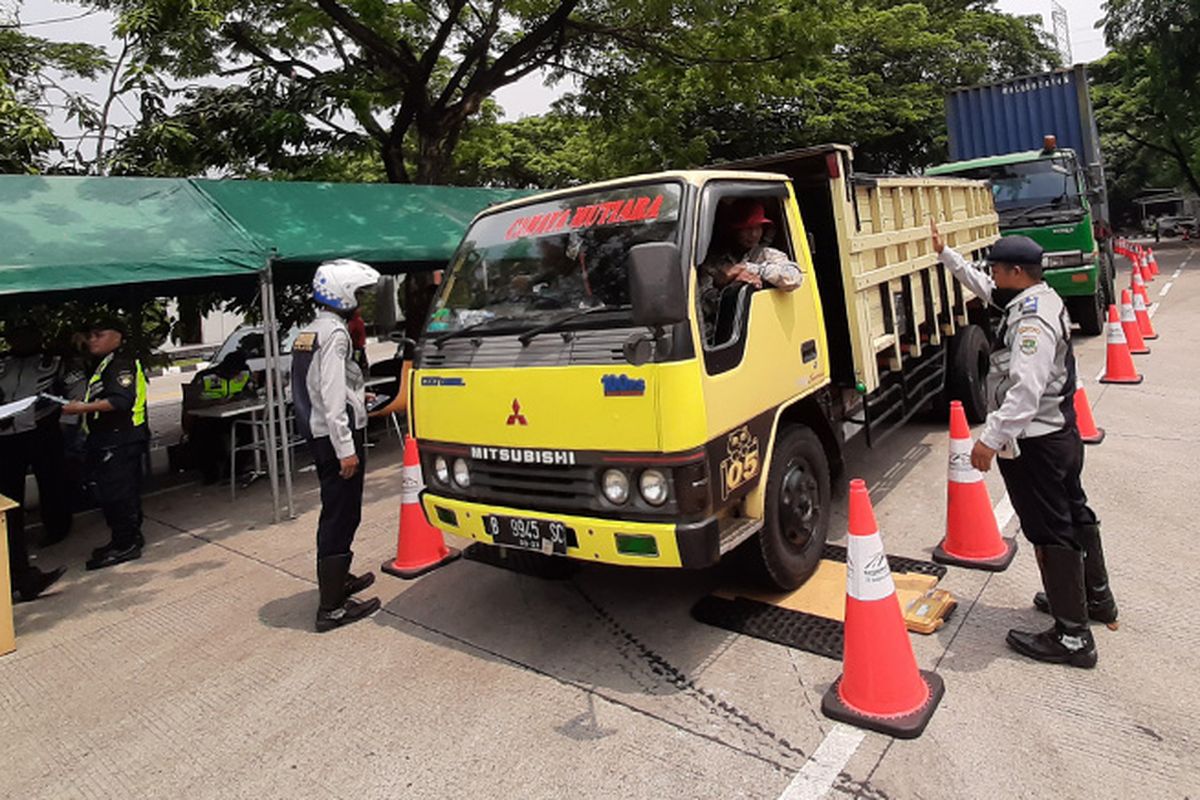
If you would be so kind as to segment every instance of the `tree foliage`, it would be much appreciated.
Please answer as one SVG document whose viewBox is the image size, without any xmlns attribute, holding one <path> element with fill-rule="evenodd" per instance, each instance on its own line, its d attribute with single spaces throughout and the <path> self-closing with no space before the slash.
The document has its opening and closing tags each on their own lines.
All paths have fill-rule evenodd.
<svg viewBox="0 0 1200 800">
<path fill-rule="evenodd" d="M 0 172 L 36 172 L 44 168 L 54 153 L 65 153 L 64 145 L 51 129 L 48 119 L 55 110 L 63 111 L 67 118 L 84 125 L 92 119 L 96 106 L 90 99 L 79 93 L 67 90 L 60 81 L 63 76 L 96 77 L 109 65 L 104 51 L 92 45 L 54 42 L 22 32 L 18 23 L 0 26 Z"/>
<path fill-rule="evenodd" d="M 85 0 L 119 12 L 118 33 L 134 42 L 137 63 L 185 82 L 215 77 L 232 84 L 191 86 L 178 93 L 175 106 L 142 107 L 143 123 L 114 156 L 114 170 L 157 174 L 208 172 L 237 175 L 554 185 L 635 170 L 702 163 L 826 140 L 856 143 L 868 168 L 909 170 L 937 156 L 943 147 L 942 96 L 949 87 L 1041 70 L 1055 59 L 1033 19 L 1001 15 L 989 0 L 659 0 L 649 3 L 627 0 L 441 0 L 421 3 L 363 0 Z M 553 113 L 502 125 L 491 96 L 500 88 L 534 72 L 578 86 Z"/>
<path fill-rule="evenodd" d="M 1127 168 L 1149 178 L 1187 183 L 1193 192 L 1200 193 L 1200 0 L 1108 0 L 1103 27 L 1112 52 L 1093 67 L 1097 111 L 1110 154 L 1120 154 Z"/>
</svg>

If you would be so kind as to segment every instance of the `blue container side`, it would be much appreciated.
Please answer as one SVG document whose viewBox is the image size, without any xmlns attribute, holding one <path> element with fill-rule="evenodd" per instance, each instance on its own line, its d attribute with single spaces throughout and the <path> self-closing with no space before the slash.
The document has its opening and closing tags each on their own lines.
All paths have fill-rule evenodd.
<svg viewBox="0 0 1200 800">
<path fill-rule="evenodd" d="M 1086 144 L 1094 141 L 1095 120 L 1081 118 L 1081 106 L 1091 105 L 1080 99 L 1080 79 L 1087 81 L 1081 70 L 1064 69 L 1041 75 L 1010 80 L 988 85 L 957 90 L 947 95 L 946 108 L 951 160 L 957 161 L 1041 148 L 1045 134 L 1056 135 L 1059 147 L 1072 149 L 1084 159 L 1094 150 Z"/>
</svg>

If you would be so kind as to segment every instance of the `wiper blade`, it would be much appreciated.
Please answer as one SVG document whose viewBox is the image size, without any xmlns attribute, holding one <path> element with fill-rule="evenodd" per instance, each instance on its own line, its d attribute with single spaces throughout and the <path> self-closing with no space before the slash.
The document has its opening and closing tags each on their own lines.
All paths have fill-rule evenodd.
<svg viewBox="0 0 1200 800">
<path fill-rule="evenodd" d="M 499 316 L 479 321 L 458 329 L 440 335 L 431 340 L 433 345 L 440 350 L 446 341 L 462 336 L 472 331 L 492 324 L 504 322 L 520 322 L 523 318 L 511 316 Z"/>
<path fill-rule="evenodd" d="M 1056 198 L 1052 201 L 1035 205 L 1022 209 L 1015 215 L 1006 219 L 1006 222 L 1011 223 L 1024 218 L 1038 211 L 1049 209 L 1056 209 L 1063 201 L 1067 199 L 1067 195 L 1063 194 Z"/>
<path fill-rule="evenodd" d="M 543 333 L 552 331 L 573 320 L 595 313 L 603 311 L 624 311 L 632 309 L 632 305 L 601 305 L 590 308 L 580 310 L 569 313 L 530 329 L 520 335 L 518 339 L 523 346 L 527 346 L 535 337 Z"/>
</svg>

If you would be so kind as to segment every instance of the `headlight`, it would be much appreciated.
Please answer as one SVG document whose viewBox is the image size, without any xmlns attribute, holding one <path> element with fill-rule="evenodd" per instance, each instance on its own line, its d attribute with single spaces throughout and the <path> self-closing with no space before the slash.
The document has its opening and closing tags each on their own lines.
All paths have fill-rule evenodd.
<svg viewBox="0 0 1200 800">
<path fill-rule="evenodd" d="M 453 473 L 454 481 L 460 488 L 468 488 L 470 485 L 470 476 L 467 462 L 461 458 L 456 458 L 453 463 Z"/>
<path fill-rule="evenodd" d="M 1048 254 L 1043 257 L 1043 266 L 1047 268 L 1054 268 L 1079 265 L 1084 263 L 1084 259 L 1082 251 L 1068 251 Z"/>
<path fill-rule="evenodd" d="M 615 504 L 623 504 L 629 498 L 629 481 L 624 472 L 616 469 L 609 469 L 602 475 L 602 490 L 606 499 Z"/>
<path fill-rule="evenodd" d="M 639 481 L 641 495 L 650 505 L 657 506 L 661 505 L 667 500 L 668 492 L 668 484 L 665 475 L 657 469 L 647 469 L 642 472 Z"/>
<path fill-rule="evenodd" d="M 450 480 L 450 473 L 449 466 L 445 458 L 439 455 L 434 460 L 434 475 L 437 481 L 443 484 L 448 484 Z"/>
</svg>

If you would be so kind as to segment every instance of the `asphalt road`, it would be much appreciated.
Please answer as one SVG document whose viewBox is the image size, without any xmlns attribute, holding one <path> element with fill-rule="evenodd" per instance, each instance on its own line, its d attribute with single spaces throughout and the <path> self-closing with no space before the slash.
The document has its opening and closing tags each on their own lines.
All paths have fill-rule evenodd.
<svg viewBox="0 0 1200 800">
<path fill-rule="evenodd" d="M 906 742 L 832 723 L 819 710 L 821 696 L 841 670 L 834 661 L 702 625 L 688 613 L 695 601 L 728 579 L 720 570 L 695 573 L 623 570 L 586 565 L 567 580 L 543 580 L 462 560 L 411 583 L 381 575 L 374 589 L 385 608 L 370 621 L 323 636 L 309 632 L 316 600 L 312 566 L 316 500 L 312 474 L 298 476 L 299 519 L 269 526 L 264 486 L 254 486 L 233 505 L 219 488 L 180 487 L 146 501 L 148 552 L 141 562 L 94 574 L 75 567 L 52 596 L 16 608 L 20 650 L 0 660 L 0 796 L 15 798 L 169 797 L 210 798 L 574 798 L 1195 798 L 1200 796 L 1196 654 L 1200 641 L 1200 574 L 1194 570 L 1200 417 L 1193 377 L 1200 371 L 1200 254 L 1176 250 L 1159 254 L 1162 274 L 1150 287 L 1159 337 L 1136 363 L 1147 379 L 1138 386 L 1100 386 L 1104 340 L 1078 340 L 1078 363 L 1106 442 L 1088 449 L 1084 483 L 1100 516 L 1122 623 L 1119 631 L 1095 628 L 1101 660 L 1092 672 L 1038 664 L 1011 653 L 1003 643 L 1008 627 L 1046 625 L 1029 601 L 1039 582 L 1031 548 L 1023 543 L 1011 568 L 996 574 L 952 568 L 940 585 L 959 597 L 962 608 L 939 633 L 911 637 L 919 665 L 943 676 L 947 692 L 922 738 Z M 942 533 L 947 452 L 945 428 L 929 423 L 909 426 L 874 453 L 855 446 L 848 472 L 867 479 L 888 552 L 926 558 Z M 370 569 L 394 553 L 400 448 L 388 439 L 373 451 L 357 564 Z M 43 563 L 79 563 L 101 534 L 99 520 L 87 517 L 72 540 L 38 556 Z M 1015 533 L 997 474 L 987 483 L 1010 536 Z M 846 530 L 843 498 L 832 525 L 838 541 Z"/>
</svg>

